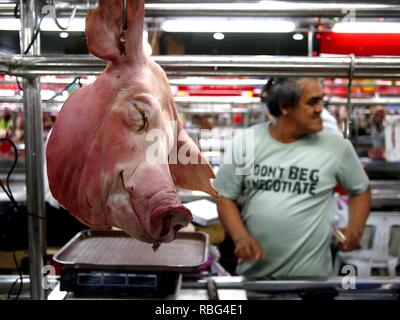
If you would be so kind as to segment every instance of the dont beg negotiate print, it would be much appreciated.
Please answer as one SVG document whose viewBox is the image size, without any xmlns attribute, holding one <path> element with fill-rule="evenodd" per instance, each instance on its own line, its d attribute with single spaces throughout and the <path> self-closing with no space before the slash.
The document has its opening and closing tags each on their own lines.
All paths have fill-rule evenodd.
<svg viewBox="0 0 400 320">
<path fill-rule="evenodd" d="M 255 178 L 246 179 L 246 186 L 250 189 L 265 190 L 280 193 L 309 194 L 315 196 L 315 192 L 319 179 L 319 169 L 311 169 L 294 166 L 286 167 L 288 168 L 274 166 L 270 166 L 255 164 L 254 169 L 254 174 Z"/>
</svg>

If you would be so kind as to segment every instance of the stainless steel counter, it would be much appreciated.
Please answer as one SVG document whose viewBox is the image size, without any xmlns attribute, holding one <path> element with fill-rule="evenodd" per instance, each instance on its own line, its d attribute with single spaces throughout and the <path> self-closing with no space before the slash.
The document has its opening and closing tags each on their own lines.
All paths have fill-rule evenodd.
<svg viewBox="0 0 400 320">
<path fill-rule="evenodd" d="M 306 297 L 310 299 L 323 297 L 338 300 L 400 300 L 400 277 L 393 278 L 383 277 L 373 277 L 366 279 L 355 279 L 356 289 L 346 288 L 346 277 L 332 277 L 325 279 L 287 280 L 253 280 L 238 276 L 229 276 L 227 277 L 212 277 L 216 284 L 219 300 L 298 300 Z M 139 300 L 143 299 L 160 300 L 209 300 L 209 295 L 205 284 L 211 277 L 202 277 L 190 280 L 180 276 L 175 293 L 162 298 L 152 296 L 130 295 L 76 295 L 71 292 L 60 291 L 59 276 L 49 276 L 49 282 L 55 286 L 49 291 L 48 300 L 55 300 Z M 13 275 L 0 275 L 0 299 L 5 299 L 10 287 L 17 277 Z M 30 283 L 29 278 L 25 278 L 21 299 L 29 299 L 29 291 Z M 336 296 L 331 294 L 337 292 Z"/>
<path fill-rule="evenodd" d="M 212 279 L 216 282 L 219 300 L 294 300 L 320 298 L 324 295 L 325 298 L 333 298 L 337 300 L 398 300 L 400 297 L 400 278 L 378 278 L 362 279 L 356 280 L 356 289 L 347 288 L 342 284 L 344 277 L 334 277 L 326 279 L 286 281 L 274 280 L 256 281 L 237 276 L 230 277 L 213 277 Z M 160 298 L 145 296 L 105 296 L 81 295 L 77 296 L 72 293 L 60 291 L 59 283 L 49 295 L 49 300 L 71 300 L 126 299 L 195 300 L 209 300 L 209 295 L 206 289 L 206 282 L 208 278 L 191 281 L 187 281 L 180 279 L 175 293 L 164 298 Z M 336 290 L 337 295 L 333 294 Z"/>
</svg>

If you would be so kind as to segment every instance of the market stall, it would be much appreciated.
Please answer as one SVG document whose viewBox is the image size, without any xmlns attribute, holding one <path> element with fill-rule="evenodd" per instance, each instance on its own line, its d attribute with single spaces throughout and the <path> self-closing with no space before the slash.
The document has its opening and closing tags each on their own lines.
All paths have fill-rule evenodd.
<svg viewBox="0 0 400 320">
<path fill-rule="evenodd" d="M 333 86 L 323 102 L 328 106 L 342 106 L 345 112 L 341 126 L 344 136 L 354 142 L 359 141 L 358 107 L 387 106 L 399 105 L 397 86 L 400 75 L 400 56 L 383 57 L 379 56 L 367 57 L 348 55 L 326 56 L 313 56 L 313 37 L 316 30 L 310 27 L 308 56 L 173 55 L 156 55 L 151 58 L 166 72 L 171 87 L 177 89 L 174 98 L 179 113 L 185 117 L 186 128 L 191 137 L 199 136 L 201 126 L 207 127 L 207 121 L 196 116 L 224 114 L 228 117 L 213 119 L 219 138 L 215 141 L 211 135 L 199 140 L 200 150 L 208 155 L 212 166 L 218 169 L 218 159 L 223 155 L 210 151 L 210 145 L 215 145 L 231 135 L 230 129 L 236 127 L 243 128 L 264 120 L 267 113 L 259 96 L 262 85 L 271 77 L 277 76 L 292 77 L 304 76 L 325 78 L 326 86 Z M 23 279 L 24 284 L 28 282 L 32 299 L 45 299 L 49 292 L 51 297 L 74 298 L 73 293 L 62 293 L 58 276 L 52 279 L 57 285 L 53 293 L 42 287 L 44 261 L 47 251 L 46 239 L 45 186 L 43 167 L 44 160 L 43 145 L 43 111 L 57 115 L 67 96 L 44 98 L 40 96 L 44 85 L 53 85 L 58 81 L 65 81 L 58 88 L 73 85 L 89 85 L 106 67 L 105 61 L 89 55 L 64 54 L 42 55 L 40 49 L 40 39 L 36 37 L 38 22 L 43 15 L 38 3 L 33 1 L 21 2 L 21 55 L 0 52 L 0 72 L 9 78 L 2 78 L 2 85 L 22 79 L 23 96 L 0 97 L 0 102 L 23 110 L 24 120 L 24 159 L 22 167 L 18 168 L 21 182 L 14 191 L 17 202 L 26 202 L 29 225 L 29 260 L 30 280 Z M 379 4 L 330 4 L 314 3 L 312 7 L 299 3 L 288 3 L 283 6 L 275 6 L 270 3 L 197 3 L 193 1 L 171 4 L 146 1 L 145 13 L 148 25 L 171 16 L 197 16 L 209 18 L 213 16 L 248 17 L 290 17 L 310 19 L 342 16 L 344 6 L 363 18 L 376 18 L 399 19 L 400 6 L 383 2 Z M 218 273 L 218 264 L 214 264 L 214 273 L 203 273 L 191 269 L 189 274 L 179 272 L 169 293 L 178 298 L 196 297 L 200 299 L 213 297 L 210 287 L 216 284 L 219 289 L 231 289 L 242 298 L 259 299 L 287 295 L 291 297 L 307 296 L 312 292 L 335 297 L 350 298 L 343 288 L 341 278 L 326 279 L 321 282 L 296 282 L 257 281 L 234 277 L 221 278 L 223 270 Z M 388 207 L 392 210 L 398 210 L 398 185 L 396 179 L 388 181 L 387 177 L 395 177 L 396 167 L 384 177 L 378 171 L 376 180 L 386 180 L 373 182 L 373 209 Z M 371 288 L 369 292 L 354 293 L 351 298 L 358 299 L 363 294 L 370 298 L 396 298 L 399 292 L 397 280 L 366 280 L 360 286 Z M 73 13 L 72 18 L 85 16 L 88 9 L 93 9 L 96 4 L 91 1 L 77 5 L 64 0 L 62 9 L 57 11 L 60 17 Z M 178 194 L 183 203 L 203 199 L 212 199 L 205 194 L 180 190 Z M 0 4 L 0 15 L 5 17 L 14 15 L 15 3 Z M 373 160 L 365 160 L 367 170 L 387 168 L 395 165 L 378 163 Z M 93 269 L 104 273 L 86 281 L 116 281 L 103 275 L 107 268 Z M 373 88 L 373 94 L 359 96 L 356 88 Z M 225 96 L 217 91 L 226 86 L 233 90 Z M 139 269 L 125 269 L 125 281 L 129 281 L 129 274 Z M 6 277 L 4 284 L 17 283 L 18 279 Z M 394 91 L 386 95 L 379 91 L 385 86 Z M 146 274 L 146 279 L 138 277 L 147 284 L 151 283 L 151 275 Z M 363 83 L 363 79 L 380 79 L 373 82 Z M 212 262 L 217 263 L 219 258 L 215 255 Z M 42 82 L 45 76 L 54 76 Z M 201 94 L 191 92 L 199 89 Z M 379 81 L 389 81 L 383 85 Z M 208 88 L 198 89 L 199 85 Z M 206 282 L 215 278 L 215 282 Z"/>
</svg>

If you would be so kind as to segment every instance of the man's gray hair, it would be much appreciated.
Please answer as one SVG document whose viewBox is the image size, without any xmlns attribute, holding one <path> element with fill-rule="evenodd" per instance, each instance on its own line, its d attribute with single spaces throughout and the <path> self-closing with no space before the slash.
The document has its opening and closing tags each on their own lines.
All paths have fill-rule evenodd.
<svg viewBox="0 0 400 320">
<path fill-rule="evenodd" d="M 271 115 L 277 117 L 281 115 L 281 107 L 291 108 L 296 107 L 299 102 L 302 90 L 302 83 L 305 78 L 271 78 L 266 85 L 262 88 L 261 95 L 261 99 L 267 106 Z"/>
</svg>

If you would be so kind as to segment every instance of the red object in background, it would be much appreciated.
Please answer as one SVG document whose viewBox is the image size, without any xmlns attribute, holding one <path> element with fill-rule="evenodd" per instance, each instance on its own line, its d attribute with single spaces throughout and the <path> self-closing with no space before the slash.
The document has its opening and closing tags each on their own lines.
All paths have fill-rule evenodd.
<svg viewBox="0 0 400 320">
<path fill-rule="evenodd" d="M 233 116 L 233 120 L 235 124 L 241 124 L 243 120 L 243 116 L 240 114 L 236 114 Z"/>
<path fill-rule="evenodd" d="M 62 266 L 58 263 L 56 261 L 52 260 L 51 263 L 52 266 L 54 267 L 56 275 L 61 275 L 62 270 Z"/>
<path fill-rule="evenodd" d="M 333 191 L 336 193 L 339 193 L 341 195 L 348 195 L 348 194 L 344 189 L 342 185 L 337 185 L 334 189 Z"/>
<path fill-rule="evenodd" d="M 178 85 L 178 92 L 185 92 L 189 96 L 242 96 L 244 92 L 254 92 L 256 86 L 216 86 L 218 85 L 213 86 L 203 85 L 194 86 L 182 85 Z"/>
<path fill-rule="evenodd" d="M 400 34 L 357 34 L 345 33 L 323 32 L 320 42 L 320 53 L 331 54 L 354 54 L 358 56 L 389 55 L 400 55 Z"/>
<path fill-rule="evenodd" d="M 14 158 L 15 156 L 14 150 L 9 142 L 3 141 L 5 142 L 0 142 L 0 157 L 7 157 Z M 22 150 L 18 150 L 18 156 L 21 160 L 21 158 L 25 158 L 25 151 L 23 148 Z"/>
<path fill-rule="evenodd" d="M 1 142 L 0 145 L 0 153 L 3 154 L 11 154 L 13 152 L 11 144 L 8 142 Z"/>
<path fill-rule="evenodd" d="M 383 95 L 400 95 L 400 87 L 396 87 L 394 81 L 386 81 L 379 86 L 379 81 L 358 80 L 353 83 L 352 88 L 352 92 L 355 97 L 359 97 L 361 98 L 366 97 L 373 96 L 377 93 Z M 342 80 L 340 79 L 333 79 L 325 78 L 323 83 L 324 85 L 324 93 L 329 96 L 347 97 L 347 79 Z"/>
</svg>

